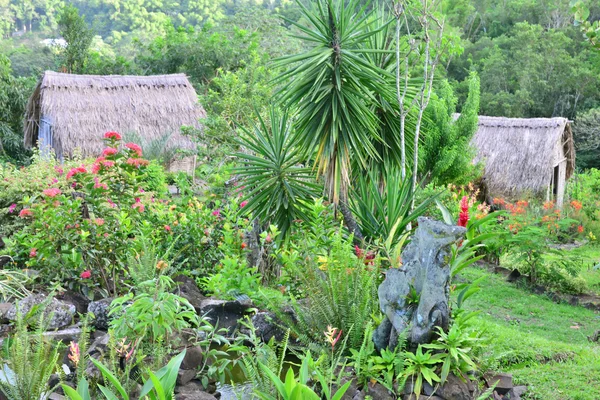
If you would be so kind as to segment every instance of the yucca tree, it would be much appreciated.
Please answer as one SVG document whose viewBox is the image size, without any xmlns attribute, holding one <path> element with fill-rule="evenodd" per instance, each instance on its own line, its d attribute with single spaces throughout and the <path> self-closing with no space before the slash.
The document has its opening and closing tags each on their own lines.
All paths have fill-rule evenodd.
<svg viewBox="0 0 600 400">
<path fill-rule="evenodd" d="M 322 194 L 322 189 L 314 182 L 314 175 L 311 168 L 302 165 L 303 158 L 293 141 L 293 129 L 288 112 L 280 111 L 271 106 L 267 120 L 258 114 L 258 121 L 250 132 L 242 128 L 243 133 L 240 137 L 240 144 L 249 152 L 236 154 L 242 164 L 235 171 L 247 189 L 245 198 L 249 201 L 243 211 L 252 213 L 263 223 L 271 223 L 276 224 L 284 236 L 293 220 L 300 219 L 307 221 L 311 218 L 305 211 L 304 202 L 311 202 Z"/>
<path fill-rule="evenodd" d="M 301 33 L 297 36 L 311 46 L 305 53 L 280 58 L 275 65 L 288 69 L 276 79 L 276 83 L 285 84 L 278 97 L 285 107 L 292 107 L 295 111 L 295 123 L 298 135 L 297 142 L 306 157 L 315 159 L 318 176 L 323 176 L 326 191 L 330 200 L 337 204 L 340 200 L 345 204 L 351 179 L 351 166 L 354 161 L 359 168 L 366 168 L 372 160 L 382 161 L 375 144 L 381 142 L 380 121 L 376 113 L 377 95 L 390 90 L 386 77 L 390 73 L 374 64 L 367 55 L 381 50 L 372 47 L 370 39 L 378 33 L 370 6 L 370 1 L 358 0 L 314 0 L 311 10 L 298 1 L 305 24 L 290 21 Z"/>
</svg>

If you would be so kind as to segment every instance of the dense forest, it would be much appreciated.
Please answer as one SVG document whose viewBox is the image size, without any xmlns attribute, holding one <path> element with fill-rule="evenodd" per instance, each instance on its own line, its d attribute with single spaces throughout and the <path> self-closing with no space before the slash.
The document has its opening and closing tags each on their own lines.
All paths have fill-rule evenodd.
<svg viewBox="0 0 600 400">
<path fill-rule="evenodd" d="M 157 74 L 183 72 L 190 76 L 209 115 L 204 140 L 225 140 L 235 125 L 245 125 L 255 106 L 260 109 L 267 105 L 273 87 L 269 83 L 278 72 L 271 61 L 279 56 L 296 53 L 303 44 L 289 34 L 294 34 L 290 22 L 300 19 L 298 4 L 291 0 L 89 0 L 0 0 L 0 50 L 2 54 L 0 74 L 1 142 L 5 156 L 23 160 L 23 151 L 20 146 L 21 116 L 25 101 L 42 71 L 48 69 L 67 72 L 97 74 Z M 468 96 L 471 74 L 478 74 L 480 81 L 480 115 L 530 118 L 559 116 L 585 121 L 585 126 L 597 126 L 600 104 L 600 54 L 584 39 L 569 0 L 508 0 L 502 1 L 446 0 L 443 7 L 447 23 L 445 42 L 447 47 L 438 76 L 436 91 L 452 92 L 454 107 L 459 113 Z M 599 149 L 597 134 L 590 134 L 589 128 L 578 134 L 578 166 L 583 168 L 600 165 L 594 156 Z M 600 20 L 600 5 L 594 0 L 585 0 L 589 10 L 588 21 Z M 392 13 L 393 1 L 381 0 L 378 5 Z"/>
</svg>

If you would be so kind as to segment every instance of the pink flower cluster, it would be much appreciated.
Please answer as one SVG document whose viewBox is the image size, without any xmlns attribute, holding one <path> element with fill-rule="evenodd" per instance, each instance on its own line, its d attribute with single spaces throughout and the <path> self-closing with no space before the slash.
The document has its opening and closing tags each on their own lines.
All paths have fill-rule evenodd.
<svg viewBox="0 0 600 400">
<path fill-rule="evenodd" d="M 84 166 L 79 166 L 81 167 L 74 168 L 69 171 L 67 175 L 67 179 L 69 179 L 78 174 L 83 174 L 88 172 Z"/>
<path fill-rule="evenodd" d="M 138 158 L 128 158 L 126 162 L 129 165 L 131 165 L 137 168 L 138 168 L 141 166 L 147 166 L 149 163 L 149 161 L 144 159 Z"/>
<path fill-rule="evenodd" d="M 121 135 L 118 133 L 113 131 L 109 131 L 104 134 L 104 138 L 106 139 L 110 139 L 117 140 L 117 141 L 122 139 Z"/>
<path fill-rule="evenodd" d="M 140 146 L 134 143 L 130 143 L 132 142 L 125 144 L 125 148 L 126 147 L 129 149 L 139 157 L 142 157 L 142 150 Z"/>
<path fill-rule="evenodd" d="M 62 193 L 60 189 L 56 188 L 51 188 L 43 190 L 43 194 L 48 197 L 52 198 L 57 196 L 61 194 Z"/>
</svg>

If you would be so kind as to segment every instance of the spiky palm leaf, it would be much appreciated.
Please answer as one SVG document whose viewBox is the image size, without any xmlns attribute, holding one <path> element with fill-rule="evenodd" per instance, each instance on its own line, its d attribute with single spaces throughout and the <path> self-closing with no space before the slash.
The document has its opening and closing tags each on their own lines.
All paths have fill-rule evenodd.
<svg viewBox="0 0 600 400">
<path fill-rule="evenodd" d="M 438 196 L 429 197 L 413 209 L 411 205 L 415 194 L 412 189 L 412 183 L 409 178 L 402 180 L 399 168 L 391 168 L 384 174 L 385 180 L 382 185 L 378 178 L 379 171 L 373 170 L 366 174 L 359 177 L 352 198 L 351 208 L 358 221 L 364 236 L 372 241 L 387 242 L 392 246 L 398 243 L 406 231 L 406 227 L 424 213 L 429 206 Z"/>
<path fill-rule="evenodd" d="M 379 123 L 373 104 L 377 102 L 376 94 L 388 90 L 384 76 L 388 73 L 371 62 L 365 55 L 377 50 L 368 47 L 368 41 L 378 30 L 370 28 L 374 21 L 368 8 L 370 1 L 351 0 L 347 1 L 318 0 L 310 10 L 298 1 L 305 24 L 289 21 L 300 30 L 301 34 L 296 36 L 312 46 L 306 53 L 280 58 L 276 65 L 288 69 L 274 81 L 287 85 L 280 95 L 282 103 L 297 109 L 296 123 L 298 134 L 298 143 L 306 154 L 315 158 L 317 165 L 317 175 L 324 175 L 326 189 L 331 200 L 337 202 L 346 198 L 351 176 L 351 160 L 355 159 L 362 167 L 366 167 L 370 159 L 380 159 L 373 143 L 381 140 L 378 130 Z"/>
<path fill-rule="evenodd" d="M 269 123 L 258 114 L 258 121 L 251 132 L 242 128 L 243 133 L 240 137 L 240 144 L 252 153 L 237 153 L 242 165 L 234 171 L 240 176 L 242 182 L 248 189 L 245 197 L 248 202 L 244 209 L 247 213 L 252 213 L 264 223 L 269 222 L 277 225 L 284 236 L 293 220 L 300 219 L 307 221 L 311 218 L 305 211 L 305 202 L 311 202 L 320 195 L 320 188 L 314 181 L 314 177 L 310 167 L 302 166 L 303 156 L 292 140 L 294 136 L 288 112 L 280 112 L 273 106 L 269 113 Z"/>
</svg>

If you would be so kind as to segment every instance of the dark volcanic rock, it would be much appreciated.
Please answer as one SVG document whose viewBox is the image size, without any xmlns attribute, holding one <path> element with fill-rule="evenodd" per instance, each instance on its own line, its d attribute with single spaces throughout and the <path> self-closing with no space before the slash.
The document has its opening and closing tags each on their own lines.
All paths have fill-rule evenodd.
<svg viewBox="0 0 600 400">
<path fill-rule="evenodd" d="M 191 278 L 187 276 L 183 275 L 179 275 L 173 279 L 175 283 L 176 281 L 177 287 L 174 292 L 180 296 L 188 300 L 188 301 L 194 308 L 199 315 L 201 311 L 201 304 L 206 298 L 199 289 L 195 281 Z"/>
<path fill-rule="evenodd" d="M 104 330 L 108 330 L 110 321 L 109 315 L 111 302 L 113 301 L 113 298 L 107 298 L 97 301 L 90 302 L 88 306 L 88 312 L 93 314 L 94 316 L 91 322 L 97 329 Z"/>
<path fill-rule="evenodd" d="M 205 315 L 213 325 L 217 325 L 220 328 L 226 328 L 231 335 L 238 326 L 238 321 L 249 314 L 249 308 L 253 305 L 248 301 L 234 301 L 222 300 L 211 298 L 207 298 L 201 302 L 198 313 L 201 315 Z"/>
<path fill-rule="evenodd" d="M 47 323 L 47 329 L 52 330 L 61 328 L 70 325 L 76 312 L 76 309 L 74 305 L 60 301 L 54 298 L 49 298 L 43 294 L 33 294 L 21 300 L 15 305 L 12 306 L 5 314 L 5 318 L 11 321 L 15 321 L 19 312 L 24 315 L 28 313 L 36 306 L 45 304 L 44 310 L 44 314 L 49 320 Z"/>
</svg>

